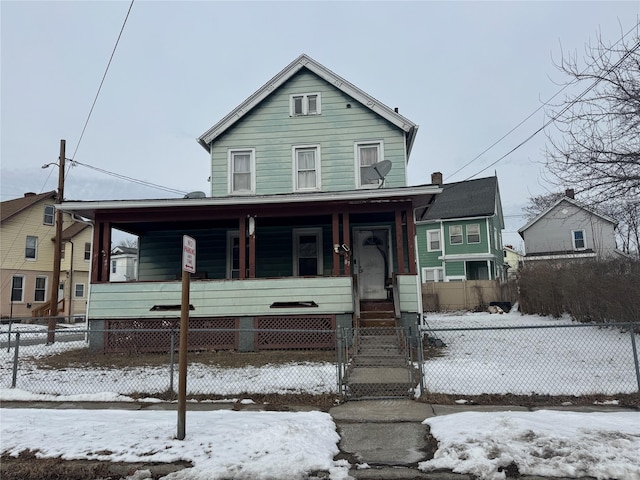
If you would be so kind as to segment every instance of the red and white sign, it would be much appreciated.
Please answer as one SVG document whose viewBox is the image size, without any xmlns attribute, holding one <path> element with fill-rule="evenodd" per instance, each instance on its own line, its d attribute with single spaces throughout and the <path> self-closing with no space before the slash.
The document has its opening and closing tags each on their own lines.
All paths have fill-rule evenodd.
<svg viewBox="0 0 640 480">
<path fill-rule="evenodd" d="M 191 273 L 195 273 L 196 259 L 196 242 L 194 238 L 184 235 L 183 240 L 182 270 Z"/>
</svg>

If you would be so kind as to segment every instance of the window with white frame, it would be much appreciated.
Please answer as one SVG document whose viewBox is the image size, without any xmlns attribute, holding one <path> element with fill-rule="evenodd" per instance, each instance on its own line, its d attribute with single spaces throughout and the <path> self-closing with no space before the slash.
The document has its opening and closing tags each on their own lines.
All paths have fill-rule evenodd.
<svg viewBox="0 0 640 480">
<path fill-rule="evenodd" d="M 356 176 L 358 180 L 358 187 L 367 188 L 372 188 L 377 187 L 382 183 L 383 179 L 381 178 L 372 178 L 372 175 L 367 175 L 364 170 L 373 165 L 383 160 L 384 156 L 383 147 L 383 142 L 359 142 L 355 144 L 355 153 L 357 169 Z"/>
<path fill-rule="evenodd" d="M 44 302 L 46 298 L 47 276 L 36 276 L 35 282 L 34 297 L 34 302 Z"/>
<path fill-rule="evenodd" d="M 32 260 L 37 260 L 37 255 L 38 237 L 34 236 L 27 236 L 25 246 L 25 259 Z"/>
<path fill-rule="evenodd" d="M 54 225 L 54 206 L 52 205 L 45 205 L 44 208 L 43 224 L 46 225 Z"/>
<path fill-rule="evenodd" d="M 84 259 L 85 261 L 89 261 L 91 258 L 91 243 L 89 242 L 85 242 L 84 247 Z"/>
<path fill-rule="evenodd" d="M 436 268 L 428 268 L 426 267 L 422 269 L 423 283 L 432 282 L 442 282 L 444 279 L 444 273 L 443 268 L 438 267 Z"/>
<path fill-rule="evenodd" d="M 25 277 L 21 275 L 15 275 L 12 277 L 12 281 L 11 296 L 10 301 L 13 302 L 20 302 L 20 303 L 24 301 L 24 285 Z"/>
<path fill-rule="evenodd" d="M 250 194 L 255 192 L 255 149 L 244 149 L 242 150 L 229 150 L 229 163 L 230 179 L 229 192 L 239 194 Z"/>
<path fill-rule="evenodd" d="M 572 234 L 573 250 L 582 250 L 586 249 L 585 230 L 573 230 Z"/>
<path fill-rule="evenodd" d="M 294 175 L 294 188 L 296 191 L 317 190 L 320 188 L 320 147 L 316 145 L 311 145 L 307 146 L 299 146 L 293 147 Z"/>
<path fill-rule="evenodd" d="M 85 292 L 85 284 L 81 283 L 77 283 L 76 285 L 75 283 L 75 297 L 78 298 L 84 298 Z"/>
<path fill-rule="evenodd" d="M 294 94 L 290 95 L 290 116 L 300 116 L 319 115 L 321 112 L 321 95 L 317 92 L 312 93 L 300 94 Z"/>
<path fill-rule="evenodd" d="M 427 233 L 427 251 L 431 252 L 432 251 L 441 251 L 440 236 L 440 230 L 428 230 Z"/>
<path fill-rule="evenodd" d="M 117 271 L 117 260 L 112 260 L 111 263 L 111 273 L 114 273 L 114 275 Z"/>
<path fill-rule="evenodd" d="M 475 244 L 480 243 L 480 224 L 469 224 L 466 227 L 467 244 Z"/>
<path fill-rule="evenodd" d="M 453 245 L 459 245 L 463 243 L 462 226 L 460 225 L 451 225 L 449 228 L 449 234 L 450 244 Z"/>
<path fill-rule="evenodd" d="M 318 228 L 310 229 L 296 229 L 293 231 L 294 241 L 294 260 L 293 264 L 294 270 L 293 272 L 294 276 L 316 276 L 322 274 L 322 230 Z"/>
</svg>

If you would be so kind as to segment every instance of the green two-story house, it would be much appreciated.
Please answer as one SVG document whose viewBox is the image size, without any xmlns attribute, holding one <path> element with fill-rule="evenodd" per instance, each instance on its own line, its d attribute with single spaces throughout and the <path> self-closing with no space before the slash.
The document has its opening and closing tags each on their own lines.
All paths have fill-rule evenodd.
<svg viewBox="0 0 640 480">
<path fill-rule="evenodd" d="M 442 186 L 443 190 L 436 198 L 432 207 L 417 217 L 418 255 L 422 281 L 427 282 L 504 279 L 502 236 L 504 222 L 497 176 L 446 184 L 442 185 L 442 174 L 435 172 L 432 176 L 432 183 Z"/>
<path fill-rule="evenodd" d="M 407 164 L 418 126 L 306 55 L 300 56 L 197 139 L 207 153 L 211 167 L 211 191 L 174 199 L 80 202 L 64 201 L 62 209 L 94 221 L 94 235 L 89 322 L 108 330 L 134 324 L 146 327 L 176 324 L 181 296 L 181 257 L 184 234 L 196 239 L 196 271 L 191 280 L 190 324 L 198 328 L 328 330 L 341 326 L 357 326 L 364 302 L 392 302 L 397 323 L 414 322 L 421 308 L 420 283 L 417 266 L 415 214 L 426 210 L 441 189 L 438 185 L 407 186 Z M 209 335 L 206 347 L 254 350 L 299 345 L 331 346 L 331 336 L 259 335 L 249 338 L 233 333 L 221 340 Z M 139 249 L 138 278 L 136 282 L 109 282 L 111 232 L 114 228 L 137 236 Z"/>
</svg>

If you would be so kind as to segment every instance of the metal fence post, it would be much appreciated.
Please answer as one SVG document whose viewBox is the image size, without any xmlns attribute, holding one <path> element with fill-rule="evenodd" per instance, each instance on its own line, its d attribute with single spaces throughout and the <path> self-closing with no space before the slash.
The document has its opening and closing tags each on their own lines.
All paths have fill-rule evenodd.
<svg viewBox="0 0 640 480">
<path fill-rule="evenodd" d="M 343 365 L 342 353 L 343 344 L 342 346 L 343 341 L 343 337 L 342 328 L 338 327 L 336 333 L 337 362 L 337 368 L 338 392 L 342 393 L 342 377 L 343 373 L 342 371 Z"/>
<path fill-rule="evenodd" d="M 638 391 L 640 394 L 640 368 L 639 364 L 637 348 L 635 339 L 635 335 L 634 324 L 630 324 L 630 331 L 632 346 L 632 350 L 634 358 L 635 369 L 636 377 L 638 387 Z"/>
<path fill-rule="evenodd" d="M 11 388 L 15 388 L 17 379 L 18 362 L 18 358 L 20 338 L 20 332 L 16 332 L 15 337 L 14 360 L 13 364 L 12 383 Z"/>
<path fill-rule="evenodd" d="M 11 330 L 13 321 L 13 317 L 9 320 L 8 333 L 7 352 L 8 353 L 10 352 L 11 342 Z"/>
<path fill-rule="evenodd" d="M 174 363 L 175 341 L 175 330 L 171 330 L 170 349 L 170 378 L 169 391 L 174 392 Z"/>
</svg>

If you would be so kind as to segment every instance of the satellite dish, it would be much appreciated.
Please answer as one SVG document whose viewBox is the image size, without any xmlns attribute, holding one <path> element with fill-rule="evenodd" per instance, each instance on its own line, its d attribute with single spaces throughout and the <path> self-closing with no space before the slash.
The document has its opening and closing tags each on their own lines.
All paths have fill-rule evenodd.
<svg viewBox="0 0 640 480">
<path fill-rule="evenodd" d="M 205 198 L 206 196 L 207 195 L 203 192 L 199 191 L 196 191 L 188 193 L 183 197 L 186 199 L 190 199 Z"/>
<path fill-rule="evenodd" d="M 367 181 L 374 182 L 382 180 L 382 182 L 390 171 L 392 166 L 392 162 L 388 160 L 384 160 L 369 166 L 362 168 L 362 175 Z"/>
</svg>

